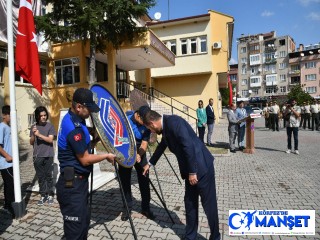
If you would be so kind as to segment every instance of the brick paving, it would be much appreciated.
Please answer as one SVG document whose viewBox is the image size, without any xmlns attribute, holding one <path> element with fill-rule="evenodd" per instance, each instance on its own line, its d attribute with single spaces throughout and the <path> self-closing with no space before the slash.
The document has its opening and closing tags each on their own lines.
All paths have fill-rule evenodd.
<svg viewBox="0 0 320 240">
<path fill-rule="evenodd" d="M 299 147 L 300 155 L 286 154 L 286 134 L 284 128 L 277 132 L 273 132 L 263 128 L 263 119 L 256 120 L 255 137 L 256 153 L 251 155 L 238 152 L 234 154 L 230 153 L 223 156 L 216 156 L 215 165 L 220 227 L 223 239 L 320 239 L 319 217 L 320 201 L 320 190 L 319 186 L 320 178 L 320 162 L 318 153 L 320 132 L 314 131 L 299 131 Z M 62 218 L 57 201 L 52 205 L 37 206 L 38 194 L 25 191 L 27 187 L 36 183 L 36 179 L 31 156 L 31 147 L 22 145 L 20 163 L 22 194 L 26 201 L 27 213 L 22 219 L 13 220 L 0 208 L 0 239 L 41 239 L 52 240 L 61 239 L 63 235 Z M 157 171 L 166 204 L 175 223 L 173 224 L 156 195 L 152 190 L 151 209 L 157 217 L 154 221 L 147 219 L 139 213 L 140 209 L 140 195 L 136 176 L 133 171 L 132 188 L 135 201 L 132 216 L 138 239 L 179 239 L 183 237 L 185 224 L 184 203 L 184 186 L 179 183 L 166 160 L 162 158 L 157 165 Z M 229 209 L 310 209 L 316 210 L 316 236 L 246 236 L 232 237 L 228 235 L 228 213 Z M 93 206 L 89 236 L 89 240 L 114 239 L 134 239 L 129 222 L 124 222 L 120 220 L 122 202 L 118 184 L 115 179 L 95 191 L 93 197 Z M 228 140 L 226 119 L 221 119 L 221 123 L 214 128 L 213 142 L 220 145 L 226 145 Z M 209 231 L 207 220 L 200 205 L 198 239 L 209 239 Z M 114 171 L 112 166 L 106 162 L 100 165 L 102 171 Z M 169 159 L 178 174 L 178 167 L 174 156 L 169 153 Z M 0 178 L 0 204 L 3 205 L 3 182 Z M 155 175 L 151 172 L 152 182 L 157 186 Z"/>
</svg>

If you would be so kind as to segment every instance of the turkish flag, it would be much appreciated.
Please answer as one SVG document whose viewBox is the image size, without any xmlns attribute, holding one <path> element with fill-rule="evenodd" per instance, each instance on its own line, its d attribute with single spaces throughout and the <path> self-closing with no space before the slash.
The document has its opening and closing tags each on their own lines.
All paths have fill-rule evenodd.
<svg viewBox="0 0 320 240">
<path fill-rule="evenodd" d="M 33 13 L 32 8 L 32 4 L 31 0 L 20 0 L 19 14 L 18 19 L 18 28 L 16 40 L 16 72 L 23 78 L 32 84 L 38 91 L 42 96 L 42 88 L 39 61 L 35 30 Z"/>
<path fill-rule="evenodd" d="M 230 77 L 230 75 L 228 75 L 228 81 L 229 95 L 229 105 L 230 107 L 233 101 L 233 92 L 232 85 Z"/>
</svg>

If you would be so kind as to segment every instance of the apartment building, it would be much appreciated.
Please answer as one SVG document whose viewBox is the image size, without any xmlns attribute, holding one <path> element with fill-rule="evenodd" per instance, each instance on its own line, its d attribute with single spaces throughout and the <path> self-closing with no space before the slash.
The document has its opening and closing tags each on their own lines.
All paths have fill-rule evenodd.
<svg viewBox="0 0 320 240">
<path fill-rule="evenodd" d="M 304 47 L 304 45 L 300 44 L 296 52 L 289 53 L 289 79 L 290 77 L 289 86 L 300 84 L 305 92 L 308 92 L 311 96 L 315 98 L 320 99 L 320 43 L 316 44 L 310 45 Z"/>
<path fill-rule="evenodd" d="M 285 36 L 277 37 L 275 31 L 270 31 L 272 32 L 244 36 L 243 34 L 238 40 L 238 77 L 239 79 L 237 92 L 240 98 L 247 99 L 248 101 L 253 98 L 257 101 L 265 101 L 274 97 L 279 97 L 287 94 L 290 89 L 291 84 L 290 83 L 291 77 L 289 73 L 289 53 L 295 52 L 295 41 L 289 36 Z"/>
<path fill-rule="evenodd" d="M 218 123 L 220 114 L 222 114 L 221 100 L 219 88 L 223 87 L 227 87 L 228 62 L 231 58 L 231 54 L 233 31 L 234 21 L 233 17 L 215 11 L 209 10 L 207 14 L 165 21 L 153 21 L 147 25 L 176 56 L 175 65 L 151 70 L 151 75 L 154 87 L 172 97 L 195 109 L 198 107 L 197 103 L 201 98 L 206 106 L 210 97 L 214 99 L 214 109 L 217 116 L 216 120 Z"/>
</svg>

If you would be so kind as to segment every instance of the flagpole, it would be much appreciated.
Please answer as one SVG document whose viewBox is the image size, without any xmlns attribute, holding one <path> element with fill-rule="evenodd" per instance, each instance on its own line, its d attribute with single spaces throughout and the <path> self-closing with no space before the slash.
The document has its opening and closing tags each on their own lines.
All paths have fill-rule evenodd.
<svg viewBox="0 0 320 240">
<path fill-rule="evenodd" d="M 13 29 L 12 6 L 12 0 L 7 0 L 7 31 L 8 53 L 8 58 L 9 80 L 9 86 L 10 104 L 11 108 L 10 113 L 10 117 L 12 149 L 14 187 L 15 202 L 12 205 L 16 218 L 20 218 L 25 215 L 25 205 L 24 198 L 22 201 L 21 194 L 20 174 L 19 165 L 18 137 L 17 126 L 16 98 L 15 91 L 15 75 L 14 71 L 15 67 L 14 67 L 13 34 Z"/>
</svg>

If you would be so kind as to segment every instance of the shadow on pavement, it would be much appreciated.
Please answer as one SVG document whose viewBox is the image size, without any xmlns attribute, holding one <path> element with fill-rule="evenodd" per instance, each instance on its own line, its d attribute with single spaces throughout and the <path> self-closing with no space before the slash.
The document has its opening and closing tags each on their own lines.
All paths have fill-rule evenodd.
<svg viewBox="0 0 320 240">
<path fill-rule="evenodd" d="M 0 210 L 0 220 L 1 218 L 0 225 L 0 237 L 5 231 L 6 233 L 6 229 L 11 226 L 11 225 L 13 221 L 11 214 L 11 213 L 6 210 L 2 208 Z"/>
<path fill-rule="evenodd" d="M 284 154 L 284 150 L 280 150 L 269 148 L 259 147 L 255 147 L 255 149 L 258 149 L 268 151 L 272 151 L 283 152 Z"/>
<path fill-rule="evenodd" d="M 113 239 L 113 235 L 117 232 L 113 232 L 108 229 L 108 222 L 114 221 L 121 215 L 123 208 L 123 204 L 119 188 L 115 188 L 105 191 L 100 191 L 93 194 L 93 200 L 91 218 L 95 223 L 90 225 L 90 228 L 94 228 L 95 226 L 100 225 L 104 226 L 105 230 L 109 234 L 108 238 Z M 179 218 L 176 213 L 169 209 L 168 210 L 175 223 L 173 224 L 168 214 L 159 200 L 155 193 L 151 189 L 152 195 L 150 206 L 150 210 L 154 213 L 155 217 L 153 221 L 160 225 L 163 228 L 171 228 L 175 235 L 181 238 L 184 236 L 184 232 L 185 224 L 181 222 Z M 133 197 L 133 204 L 131 217 L 134 225 L 139 227 L 139 223 L 134 220 L 145 218 L 144 216 L 140 214 L 141 208 L 141 202 Z M 199 235 L 198 235 L 198 239 L 207 239 Z M 128 219 L 127 223 L 129 228 L 131 226 Z M 122 222 L 119 218 L 119 222 L 123 223 Z M 137 229 L 134 230 L 138 233 Z M 134 189 L 133 185 L 131 189 Z"/>
</svg>

